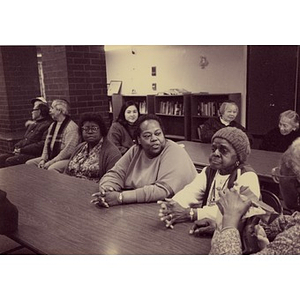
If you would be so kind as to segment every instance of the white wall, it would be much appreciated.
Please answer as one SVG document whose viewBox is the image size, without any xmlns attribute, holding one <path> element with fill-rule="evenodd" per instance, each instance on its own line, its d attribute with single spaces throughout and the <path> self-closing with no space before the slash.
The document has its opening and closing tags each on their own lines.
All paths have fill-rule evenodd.
<svg viewBox="0 0 300 300">
<path fill-rule="evenodd" d="M 183 88 L 191 92 L 227 93 L 234 92 L 240 92 L 242 95 L 242 105 L 241 110 L 242 124 L 245 125 L 246 74 L 247 58 L 247 50 L 246 46 L 197 46 L 193 45 L 185 46 L 153 46 L 144 46 L 106 46 L 107 80 L 122 80 L 122 85 L 121 94 L 131 94 L 133 89 L 138 94 L 143 95 L 166 91 L 171 88 Z M 206 68 L 202 69 L 199 64 L 201 56 L 205 56 L 210 64 Z M 157 76 L 151 76 L 151 67 L 156 65 L 157 71 Z M 157 83 L 157 91 L 152 91 L 152 83 Z M 133 50 L 136 54 L 131 54 Z"/>
</svg>

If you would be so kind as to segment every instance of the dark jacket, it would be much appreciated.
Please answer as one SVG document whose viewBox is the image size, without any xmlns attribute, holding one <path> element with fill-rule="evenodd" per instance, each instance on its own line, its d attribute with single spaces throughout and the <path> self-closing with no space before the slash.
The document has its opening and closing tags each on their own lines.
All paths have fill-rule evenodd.
<svg viewBox="0 0 300 300">
<path fill-rule="evenodd" d="M 135 130 L 135 126 L 133 126 L 126 128 L 120 123 L 118 122 L 113 122 L 109 130 L 107 137 L 110 140 L 117 146 L 120 151 L 122 155 L 126 153 L 130 147 L 134 145 L 133 134 L 128 129 L 132 127 L 131 131 L 133 132 Z"/>
<path fill-rule="evenodd" d="M 31 155 L 37 157 L 41 155 L 42 153 L 43 148 L 48 129 L 50 125 L 53 121 L 51 117 L 46 117 L 48 118 L 43 118 L 35 121 L 34 123 L 29 125 L 25 133 L 24 138 L 14 145 L 19 148 L 20 148 L 20 153 L 22 154 L 26 154 Z"/>
<path fill-rule="evenodd" d="M 295 139 L 300 136 L 300 130 L 292 131 L 290 134 L 286 135 L 281 135 L 279 127 L 277 127 L 268 132 L 265 136 L 260 146 L 260 150 L 272 151 L 277 152 L 285 152 Z"/>
<path fill-rule="evenodd" d="M 212 136 L 220 129 L 227 127 L 220 120 L 220 118 L 209 118 L 201 127 L 201 142 L 206 143 L 211 143 Z M 252 143 L 252 135 L 248 134 L 246 130 L 242 125 L 235 121 L 233 121 L 227 126 L 234 127 L 240 129 L 247 134 L 247 135 L 249 139 L 251 145 Z"/>
</svg>

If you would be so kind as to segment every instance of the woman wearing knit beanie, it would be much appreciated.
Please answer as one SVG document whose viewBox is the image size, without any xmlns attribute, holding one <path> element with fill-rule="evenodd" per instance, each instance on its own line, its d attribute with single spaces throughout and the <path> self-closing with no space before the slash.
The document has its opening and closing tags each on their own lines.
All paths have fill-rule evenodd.
<svg viewBox="0 0 300 300">
<path fill-rule="evenodd" d="M 240 129 L 233 127 L 226 127 L 217 131 L 212 138 L 212 151 L 209 158 L 210 165 L 202 170 L 191 183 L 187 185 L 172 198 L 158 203 L 161 205 L 159 215 L 162 221 L 166 222 L 166 227 L 172 227 L 175 223 L 200 220 L 200 225 L 192 229 L 190 233 L 199 234 L 203 232 L 213 232 L 215 228 L 215 222 L 217 217 L 218 209 L 215 204 L 219 199 L 219 190 L 224 190 L 233 187 L 235 181 L 238 182 L 239 187 L 243 187 L 244 192 L 255 201 L 259 201 L 260 193 L 259 181 L 257 175 L 250 165 L 245 164 L 250 153 L 250 144 L 247 135 Z M 203 220 L 203 227 L 200 226 Z"/>
</svg>

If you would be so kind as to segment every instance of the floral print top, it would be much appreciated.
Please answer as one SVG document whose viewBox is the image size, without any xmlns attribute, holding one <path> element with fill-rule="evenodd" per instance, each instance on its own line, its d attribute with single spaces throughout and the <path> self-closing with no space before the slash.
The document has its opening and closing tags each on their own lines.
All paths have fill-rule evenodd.
<svg viewBox="0 0 300 300">
<path fill-rule="evenodd" d="M 99 154 L 101 150 L 103 142 L 103 139 L 101 139 L 98 144 L 89 150 L 88 142 L 83 145 L 83 146 L 70 161 L 68 165 L 68 171 L 70 175 L 80 178 L 88 179 L 93 181 L 98 182 L 100 178 L 99 171 L 100 171 L 99 166 Z"/>
<path fill-rule="evenodd" d="M 270 242 L 265 248 L 256 254 L 279 255 L 287 254 L 288 255 L 300 254 L 300 212 L 295 212 L 291 215 L 281 215 L 269 225 L 265 224 L 261 222 L 260 224 L 264 229 Z M 242 254 L 242 246 L 239 231 L 235 228 L 230 227 L 220 230 L 216 230 L 212 240 L 210 254 Z"/>
</svg>

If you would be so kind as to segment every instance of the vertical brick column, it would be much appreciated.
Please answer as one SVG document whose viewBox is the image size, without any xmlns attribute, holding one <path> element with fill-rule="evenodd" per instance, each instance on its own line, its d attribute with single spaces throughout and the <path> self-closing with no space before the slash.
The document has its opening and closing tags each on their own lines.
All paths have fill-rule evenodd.
<svg viewBox="0 0 300 300">
<path fill-rule="evenodd" d="M 30 111 L 31 109 L 31 104 L 29 99 L 40 95 L 40 90 L 37 63 L 37 56 L 36 47 L 32 46 L 1 46 L 0 49 L 0 151 L 9 151 L 15 139 L 17 140 L 22 136 L 25 131 L 24 123 L 31 117 Z"/>
<path fill-rule="evenodd" d="M 42 62 L 43 66 L 45 89 L 46 96 L 48 100 L 53 100 L 62 97 L 70 101 L 72 117 L 76 122 L 82 112 L 100 112 L 108 125 L 109 121 L 108 116 L 108 107 L 106 69 L 104 46 L 41 46 Z"/>
</svg>

